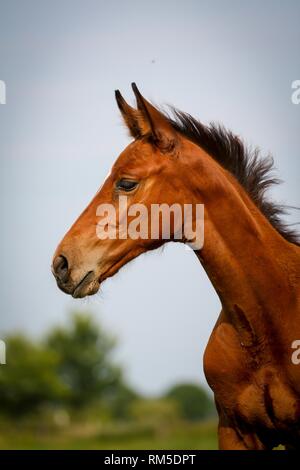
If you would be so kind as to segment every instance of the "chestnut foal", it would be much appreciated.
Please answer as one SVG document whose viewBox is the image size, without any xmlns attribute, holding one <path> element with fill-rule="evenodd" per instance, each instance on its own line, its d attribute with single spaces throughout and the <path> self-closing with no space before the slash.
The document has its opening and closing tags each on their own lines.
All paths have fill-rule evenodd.
<svg viewBox="0 0 300 470">
<path fill-rule="evenodd" d="M 269 449 L 281 444 L 293 449 L 300 446 L 300 366 L 292 358 L 294 341 L 300 340 L 300 250 L 296 234 L 287 228 L 280 220 L 282 209 L 265 198 L 265 189 L 275 181 L 268 176 L 273 160 L 259 158 L 257 151 L 248 151 L 238 137 L 218 126 L 205 126 L 187 114 L 175 110 L 173 119 L 158 110 L 144 98 L 133 83 L 133 89 L 137 102 L 137 110 L 128 105 L 118 90 L 115 97 L 125 122 L 134 140 L 120 155 L 100 190 L 65 236 L 55 252 L 52 269 L 60 289 L 74 297 L 82 297 L 96 293 L 102 281 L 113 275 L 128 262 L 142 253 L 162 245 L 166 239 L 118 237 L 98 238 L 96 228 L 98 222 L 97 209 L 101 204 L 110 204 L 118 210 L 118 201 L 121 195 L 127 195 L 129 206 L 141 202 L 148 208 L 153 204 L 205 204 L 205 240 L 202 248 L 194 251 L 209 277 L 221 301 L 222 310 L 208 343 L 204 358 L 204 368 L 207 380 L 214 393 L 219 417 L 219 445 L 221 449 Z M 168 240 L 175 239 L 174 223 Z M 189 241 L 182 235 L 181 242 Z"/>
</svg>

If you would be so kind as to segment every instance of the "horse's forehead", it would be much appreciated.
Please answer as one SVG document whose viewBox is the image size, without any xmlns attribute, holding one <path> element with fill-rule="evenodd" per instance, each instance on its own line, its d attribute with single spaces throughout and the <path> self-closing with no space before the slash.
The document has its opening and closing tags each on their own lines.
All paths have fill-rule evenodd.
<svg viewBox="0 0 300 470">
<path fill-rule="evenodd" d="M 152 145 L 149 143 L 141 141 L 134 141 L 125 148 L 116 161 L 114 166 L 117 168 L 121 166 L 146 165 L 152 166 L 150 165 L 156 155 L 156 153 Z"/>
</svg>

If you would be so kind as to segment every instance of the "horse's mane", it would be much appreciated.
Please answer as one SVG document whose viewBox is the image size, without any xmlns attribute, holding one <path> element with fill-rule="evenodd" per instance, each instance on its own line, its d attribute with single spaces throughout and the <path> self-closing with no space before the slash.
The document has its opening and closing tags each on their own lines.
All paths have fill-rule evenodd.
<svg viewBox="0 0 300 470">
<path fill-rule="evenodd" d="M 173 108 L 173 116 L 165 115 L 175 130 L 202 148 L 221 165 L 233 175 L 247 192 L 256 205 L 269 221 L 276 230 L 287 240 L 298 245 L 300 242 L 300 237 L 296 230 L 292 229 L 283 221 L 282 217 L 287 211 L 287 206 L 274 202 L 266 197 L 266 190 L 271 186 L 281 182 L 271 173 L 274 169 L 274 162 L 272 156 L 261 157 L 260 152 L 258 148 L 249 148 L 234 134 L 220 125 L 215 124 L 205 125 L 188 114 Z"/>
</svg>

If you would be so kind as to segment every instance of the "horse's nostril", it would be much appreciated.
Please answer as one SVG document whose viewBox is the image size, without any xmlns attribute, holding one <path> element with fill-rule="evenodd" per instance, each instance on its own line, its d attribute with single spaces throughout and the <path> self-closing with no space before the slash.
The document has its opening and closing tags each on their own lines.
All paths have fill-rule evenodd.
<svg viewBox="0 0 300 470">
<path fill-rule="evenodd" d="M 56 277 L 61 281 L 65 280 L 68 274 L 68 262 L 66 257 L 62 255 L 60 255 L 55 258 L 53 262 L 53 270 Z"/>
</svg>

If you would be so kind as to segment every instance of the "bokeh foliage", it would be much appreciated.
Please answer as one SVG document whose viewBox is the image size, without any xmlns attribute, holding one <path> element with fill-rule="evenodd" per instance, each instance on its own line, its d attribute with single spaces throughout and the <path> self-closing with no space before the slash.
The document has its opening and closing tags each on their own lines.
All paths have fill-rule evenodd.
<svg viewBox="0 0 300 470">
<path fill-rule="evenodd" d="M 66 325 L 52 328 L 44 338 L 36 341 L 21 334 L 8 336 L 5 340 L 7 351 L 7 364 L 0 366 L 0 448 L 126 448 L 143 446 L 147 448 L 163 446 L 163 442 L 171 448 L 194 448 L 199 435 L 199 446 L 216 447 L 214 416 L 214 408 L 211 398 L 203 388 L 196 384 L 176 384 L 159 397 L 145 397 L 128 384 L 122 367 L 113 359 L 116 341 L 92 315 L 76 312 L 70 315 L 70 320 Z M 212 417 L 213 421 L 206 425 L 204 420 Z"/>
</svg>

